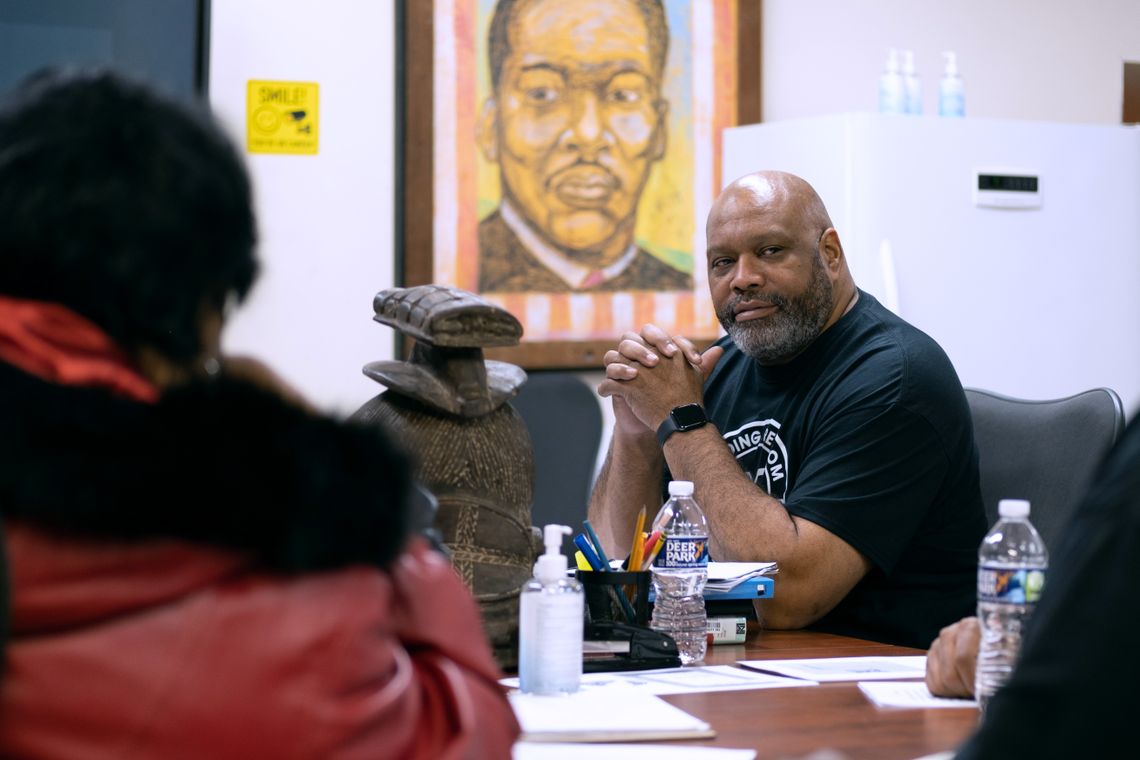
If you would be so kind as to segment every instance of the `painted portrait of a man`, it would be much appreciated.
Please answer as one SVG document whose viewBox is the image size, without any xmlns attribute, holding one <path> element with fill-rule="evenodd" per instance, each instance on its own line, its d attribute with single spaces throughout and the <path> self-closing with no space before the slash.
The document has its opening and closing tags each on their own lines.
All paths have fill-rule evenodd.
<svg viewBox="0 0 1140 760">
<path fill-rule="evenodd" d="M 478 289 L 486 293 L 539 292 L 692 291 L 693 277 L 637 243 L 636 228 L 639 202 L 655 165 L 664 157 L 668 143 L 667 122 L 670 104 L 661 94 L 670 34 L 666 13 L 660 0 L 497 0 L 486 37 L 491 89 L 476 119 L 477 144 L 484 158 L 498 168 L 499 202 L 478 224 Z"/>
<path fill-rule="evenodd" d="M 739 52 L 738 37 L 759 38 L 753 0 L 405 0 L 408 14 L 407 149 L 404 264 L 415 281 L 448 284 L 470 291 L 517 316 L 525 328 L 517 361 L 540 367 L 582 362 L 622 325 L 651 323 L 701 341 L 715 337 L 721 328 L 707 295 L 703 224 L 721 185 L 721 137 L 724 129 L 737 123 L 744 73 L 759 72 L 759 62 Z"/>
</svg>

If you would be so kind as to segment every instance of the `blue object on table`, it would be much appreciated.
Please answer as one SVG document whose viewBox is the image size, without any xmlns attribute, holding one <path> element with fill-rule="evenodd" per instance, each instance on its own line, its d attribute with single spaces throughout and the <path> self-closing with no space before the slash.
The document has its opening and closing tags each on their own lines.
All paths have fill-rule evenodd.
<svg viewBox="0 0 1140 760">
<path fill-rule="evenodd" d="M 596 534 L 588 519 L 583 521 L 583 525 L 590 542 L 596 551 L 597 557 L 604 566 L 606 570 L 610 570 L 610 565 L 609 560 L 605 553 L 600 540 Z"/>
<path fill-rule="evenodd" d="M 744 581 L 728 591 L 710 591 L 707 587 L 704 591 L 705 602 L 713 601 L 743 599 L 758 599 L 772 598 L 774 591 L 774 578 L 767 576 L 755 576 Z M 655 596 L 653 588 L 649 592 L 649 601 L 653 601 Z"/>
<path fill-rule="evenodd" d="M 579 534 L 574 538 L 574 542 L 594 571 L 603 572 L 611 572 L 608 561 L 604 563 L 595 551 L 589 540 L 584 534 Z M 636 620 L 636 613 L 629 601 L 621 592 L 611 586 L 609 591 L 620 604 L 628 622 L 633 624 Z"/>
<path fill-rule="evenodd" d="M 603 564 L 589 541 L 584 534 L 580 534 L 574 537 L 574 543 L 581 552 L 594 571 L 608 571 L 609 567 Z"/>
</svg>

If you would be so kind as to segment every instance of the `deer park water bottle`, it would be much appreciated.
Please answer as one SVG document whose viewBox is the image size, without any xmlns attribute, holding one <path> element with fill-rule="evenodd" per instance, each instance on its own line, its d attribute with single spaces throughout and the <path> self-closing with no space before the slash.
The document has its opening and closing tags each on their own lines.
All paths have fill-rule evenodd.
<svg viewBox="0 0 1140 760">
<path fill-rule="evenodd" d="M 1008 679 L 1019 651 L 1024 628 L 1043 590 L 1048 561 L 1045 544 L 1029 520 L 1030 505 L 1028 501 L 1007 499 L 999 502 L 999 519 L 984 538 L 979 551 L 977 613 L 981 628 L 981 640 L 976 669 L 975 694 L 983 711 L 992 696 Z"/>
<path fill-rule="evenodd" d="M 708 530 L 705 516 L 693 497 L 693 484 L 689 481 L 670 481 L 669 497 L 653 521 L 652 530 L 662 530 L 664 544 L 651 567 L 655 598 L 651 627 L 670 635 L 676 643 L 682 664 L 686 665 L 703 661 L 707 645 L 707 620 L 703 592 L 707 577 L 708 549 Z"/>
</svg>

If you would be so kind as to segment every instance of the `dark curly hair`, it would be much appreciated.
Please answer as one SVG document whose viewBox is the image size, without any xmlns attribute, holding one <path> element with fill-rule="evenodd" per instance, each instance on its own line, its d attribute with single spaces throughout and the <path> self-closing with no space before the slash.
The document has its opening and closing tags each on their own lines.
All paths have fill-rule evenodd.
<svg viewBox="0 0 1140 760">
<path fill-rule="evenodd" d="M 48 69 L 25 80 L 0 103 L 0 294 L 60 303 L 91 319 L 127 350 L 149 347 L 176 361 L 189 360 L 201 354 L 200 324 L 204 309 L 222 309 L 231 295 L 241 301 L 251 288 L 258 268 L 254 253 L 256 227 L 249 179 L 241 157 L 205 107 L 176 100 L 143 83 L 105 69 Z"/>
</svg>

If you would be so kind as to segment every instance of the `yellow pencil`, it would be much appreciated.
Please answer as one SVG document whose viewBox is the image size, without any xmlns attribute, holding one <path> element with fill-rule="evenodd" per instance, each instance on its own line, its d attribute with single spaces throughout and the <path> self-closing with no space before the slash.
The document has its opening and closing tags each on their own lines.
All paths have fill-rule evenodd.
<svg viewBox="0 0 1140 760">
<path fill-rule="evenodd" d="M 643 505 L 639 512 L 633 536 L 633 545 L 627 563 L 627 570 L 634 572 L 639 571 L 642 558 L 644 537 L 642 533 L 646 517 L 646 507 Z"/>
</svg>

